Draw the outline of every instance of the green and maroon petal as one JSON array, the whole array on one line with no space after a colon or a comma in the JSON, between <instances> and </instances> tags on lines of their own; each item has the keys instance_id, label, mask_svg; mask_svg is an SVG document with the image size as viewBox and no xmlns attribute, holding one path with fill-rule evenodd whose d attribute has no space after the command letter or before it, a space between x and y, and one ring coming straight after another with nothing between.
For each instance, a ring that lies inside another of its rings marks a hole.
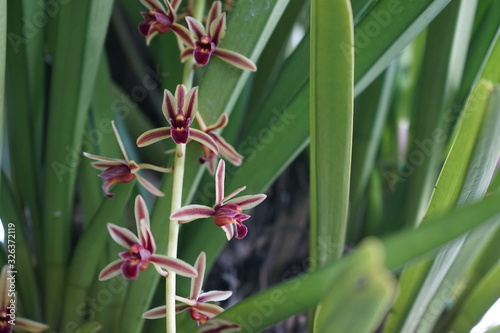
<instances>
[{"instance_id":1,"label":"green and maroon petal","mask_svg":"<svg viewBox=\"0 0 500 333\"><path fill-rule=\"evenodd\" d=\"M212 52L223 60L236 67L245 70L256 71L257 69L256 65L252 61L246 57L238 53L224 49L217 48Z\"/></svg>"},{"instance_id":2,"label":"green and maroon petal","mask_svg":"<svg viewBox=\"0 0 500 333\"><path fill-rule=\"evenodd\" d=\"M142 314L142 318L149 319L157 319L161 318L166 317L166 306L164 305L165 306L160 306L149 310Z\"/></svg>"},{"instance_id":3,"label":"green and maroon petal","mask_svg":"<svg viewBox=\"0 0 500 333\"><path fill-rule=\"evenodd\" d=\"M216 46L218 46L225 35L226 25L226 17L225 13L223 13L217 17L212 23L209 27L211 40L215 45Z\"/></svg>"},{"instance_id":4,"label":"green and maroon petal","mask_svg":"<svg viewBox=\"0 0 500 333\"><path fill-rule=\"evenodd\" d=\"M191 130L190 128L190 133L189 138L200 143L212 151L216 155L220 154L216 143L212 137L204 132L200 130L192 128Z\"/></svg>"},{"instance_id":5,"label":"green and maroon petal","mask_svg":"<svg viewBox=\"0 0 500 333\"><path fill-rule=\"evenodd\" d=\"M162 111L166 120L168 121L171 119L175 119L175 118L177 114L177 107L178 107L176 98L169 90L165 89L164 94L162 106Z\"/></svg>"},{"instance_id":6,"label":"green and maroon petal","mask_svg":"<svg viewBox=\"0 0 500 333\"><path fill-rule=\"evenodd\" d=\"M225 233L228 240L231 240L233 238L234 234L234 228L232 223L231 223L221 226L221 227Z\"/></svg>"},{"instance_id":7,"label":"green and maroon petal","mask_svg":"<svg viewBox=\"0 0 500 333\"><path fill-rule=\"evenodd\" d=\"M121 267L124 262L124 260L123 259L119 259L114 261L109 264L100 272L99 277L99 281L104 281L112 278L120 274L121 272Z\"/></svg>"},{"instance_id":8,"label":"green and maroon petal","mask_svg":"<svg viewBox=\"0 0 500 333\"><path fill-rule=\"evenodd\" d=\"M117 226L117 225L111 223L107 223L107 227L110 234L113 240L117 243L125 248L129 249L132 245L136 244L140 244L139 240L132 232L125 228Z\"/></svg>"},{"instance_id":9,"label":"green and maroon petal","mask_svg":"<svg viewBox=\"0 0 500 333\"><path fill-rule=\"evenodd\" d=\"M193 56L194 51L194 47L190 47L186 48L182 51L180 56L181 60L181 62L185 62L187 60L191 57Z\"/></svg>"},{"instance_id":10,"label":"green and maroon petal","mask_svg":"<svg viewBox=\"0 0 500 333\"><path fill-rule=\"evenodd\" d=\"M196 310L197 311L209 317L210 318L214 317L223 312L224 310L223 308L214 304L204 303L198 303L195 308Z\"/></svg>"},{"instance_id":11,"label":"green and maroon petal","mask_svg":"<svg viewBox=\"0 0 500 333\"><path fill-rule=\"evenodd\" d=\"M224 128L228 123L228 117L226 113L222 113L215 123L211 125L206 128L206 132L211 132L215 130L220 128Z\"/></svg>"},{"instance_id":12,"label":"green and maroon petal","mask_svg":"<svg viewBox=\"0 0 500 333\"><path fill-rule=\"evenodd\" d=\"M198 276L196 277L191 280L191 285L190 294L189 298L197 301L202 289L202 286L205 272L206 258L205 252L201 252L198 257L195 263L194 267L198 273Z\"/></svg>"},{"instance_id":13,"label":"green and maroon petal","mask_svg":"<svg viewBox=\"0 0 500 333\"><path fill-rule=\"evenodd\" d=\"M198 273L197 272L194 267L183 261L179 259L157 254L153 254L149 259L150 262L155 264L168 271L171 271L179 275L187 277L196 277Z\"/></svg>"},{"instance_id":14,"label":"green and maroon petal","mask_svg":"<svg viewBox=\"0 0 500 333\"><path fill-rule=\"evenodd\" d=\"M140 229L140 220L144 220L144 223L148 229L150 226L150 222L149 213L145 202L141 195L137 195L135 199L134 206L134 212L136 223L137 230L139 233Z\"/></svg>"},{"instance_id":15,"label":"green and maroon petal","mask_svg":"<svg viewBox=\"0 0 500 333\"><path fill-rule=\"evenodd\" d=\"M211 291L200 294L198 298L198 302L204 302L202 303L209 302L217 302L222 301L227 299L232 295L232 291Z\"/></svg>"},{"instance_id":16,"label":"green and maroon petal","mask_svg":"<svg viewBox=\"0 0 500 333\"><path fill-rule=\"evenodd\" d=\"M149 130L144 133L137 139L136 143L138 147L142 147L147 146L165 139L168 139L171 135L171 128L169 127L162 127L155 129Z\"/></svg>"},{"instance_id":17,"label":"green and maroon petal","mask_svg":"<svg viewBox=\"0 0 500 333\"><path fill-rule=\"evenodd\" d=\"M160 191L150 182L149 181L138 174L136 172L135 176L138 182L149 192L154 195L159 197L163 197L164 195L164 193Z\"/></svg>"},{"instance_id":18,"label":"green and maroon petal","mask_svg":"<svg viewBox=\"0 0 500 333\"><path fill-rule=\"evenodd\" d=\"M187 119L193 119L198 109L198 87L193 87L186 96L183 107L183 110Z\"/></svg>"},{"instance_id":19,"label":"green and maroon petal","mask_svg":"<svg viewBox=\"0 0 500 333\"><path fill-rule=\"evenodd\" d=\"M215 179L215 195L216 205L221 204L224 199L225 174L225 162L222 160L220 160L218 166L216 170Z\"/></svg>"},{"instance_id":20,"label":"green and maroon petal","mask_svg":"<svg viewBox=\"0 0 500 333\"><path fill-rule=\"evenodd\" d=\"M49 327L48 325L31 320L23 318L16 317L15 322L16 331L19 329L23 331L34 333L42 332L46 331Z\"/></svg>"},{"instance_id":21,"label":"green and maroon petal","mask_svg":"<svg viewBox=\"0 0 500 333\"><path fill-rule=\"evenodd\" d=\"M231 199L232 198L238 194L246 189L246 186L244 186L242 187L237 189L232 192L227 196L223 199L224 202Z\"/></svg>"},{"instance_id":22,"label":"green and maroon petal","mask_svg":"<svg viewBox=\"0 0 500 333\"><path fill-rule=\"evenodd\" d=\"M232 199L226 202L226 204L234 204L240 206L242 210L245 210L250 209L256 206L265 200L267 196L264 194L259 194L255 195L247 195Z\"/></svg>"},{"instance_id":23,"label":"green and maroon petal","mask_svg":"<svg viewBox=\"0 0 500 333\"><path fill-rule=\"evenodd\" d=\"M236 166L240 166L242 162L243 156L238 153L234 148L234 147L227 143L223 137L215 133L210 133L216 142L219 148L220 155L229 161L234 165Z\"/></svg>"},{"instance_id":24,"label":"green and maroon petal","mask_svg":"<svg viewBox=\"0 0 500 333\"><path fill-rule=\"evenodd\" d=\"M210 217L213 216L214 212L213 208L207 206L199 205L189 205L181 208L175 211L169 218L174 221L179 221L179 223L185 223L190 222L197 219Z\"/></svg>"},{"instance_id":25,"label":"green and maroon petal","mask_svg":"<svg viewBox=\"0 0 500 333\"><path fill-rule=\"evenodd\" d=\"M190 32L191 32L192 36L195 37L196 40L200 40L202 36L206 35L207 34L204 27L203 27L202 23L195 19L191 17L187 16L186 19L187 24Z\"/></svg>"},{"instance_id":26,"label":"green and maroon petal","mask_svg":"<svg viewBox=\"0 0 500 333\"><path fill-rule=\"evenodd\" d=\"M195 45L190 33L188 29L181 25L176 23L171 25L171 29L176 35L182 43L193 48L194 48Z\"/></svg>"},{"instance_id":27,"label":"green and maroon petal","mask_svg":"<svg viewBox=\"0 0 500 333\"><path fill-rule=\"evenodd\" d=\"M213 21L221 14L222 6L221 2L219 1L214 1L211 7L207 17L207 27L210 27Z\"/></svg>"}]
</instances>

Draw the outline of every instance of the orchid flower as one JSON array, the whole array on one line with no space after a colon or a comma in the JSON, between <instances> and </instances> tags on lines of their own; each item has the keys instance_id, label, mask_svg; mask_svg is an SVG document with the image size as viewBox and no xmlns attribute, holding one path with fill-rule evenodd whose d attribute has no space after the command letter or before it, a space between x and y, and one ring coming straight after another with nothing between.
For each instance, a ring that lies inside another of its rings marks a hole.
<instances>
[{"instance_id":1,"label":"orchid flower","mask_svg":"<svg viewBox=\"0 0 500 333\"><path fill-rule=\"evenodd\" d=\"M128 159L123 143L115 126L112 120L111 124L124 159L110 158L95 155L84 152L84 156L97 161L90 164L96 168L106 170L97 176L106 179L106 180L102 186L102 189L109 198L113 198L113 193L108 192L115 183L127 183L133 180L134 178L151 193L156 196L163 196L165 195L152 184L144 178L139 175L138 171L142 169L148 169L163 172L172 172L172 169L158 167L150 164L144 163L138 164L132 160Z\"/></svg>"},{"instance_id":2,"label":"orchid flower","mask_svg":"<svg viewBox=\"0 0 500 333\"><path fill-rule=\"evenodd\" d=\"M231 162L233 165L240 166L242 162L243 156L238 153L230 144L226 142L224 138L220 135L214 132L216 130L224 127L228 124L228 119L227 114L223 113L216 122L216 123L212 125L207 127L203 126L204 127L203 131L212 137L217 144L219 148L219 152L221 156ZM210 173L213 175L215 172L217 160L215 157L218 156L204 146L203 149L204 156L199 159L200 163L202 164L206 163Z\"/></svg>"},{"instance_id":3,"label":"orchid flower","mask_svg":"<svg viewBox=\"0 0 500 333\"><path fill-rule=\"evenodd\" d=\"M204 276L206 263L206 256L204 252L201 252L197 259L194 267L198 273L197 277L191 279L191 288L189 298L187 298L176 296L176 300L183 304L176 304L176 313L180 313L189 309L192 319L197 321L198 325L205 323L209 319L223 312L223 308L217 305L206 303L211 301L216 302L225 300L232 295L232 291L212 291L201 293ZM142 317L148 319L156 319L165 317L166 313L166 306L160 306L144 313Z\"/></svg>"},{"instance_id":4,"label":"orchid flower","mask_svg":"<svg viewBox=\"0 0 500 333\"><path fill-rule=\"evenodd\" d=\"M155 254L156 246L154 239L150 230L149 214L143 198L139 194L135 201L135 214L137 231L139 238L127 229L115 225L111 223L107 224L108 229L111 236L118 244L128 249L128 251L119 253L120 259L112 262L103 269L99 276L99 280L103 281L121 274L127 279L137 279L140 270L145 270L151 262L157 271L163 276L168 276L168 270L180 275L188 277L193 277L197 276L197 271L192 266L181 260L163 255Z\"/></svg>"},{"instance_id":5,"label":"orchid flower","mask_svg":"<svg viewBox=\"0 0 500 333\"><path fill-rule=\"evenodd\" d=\"M197 112L197 97L198 87L194 87L188 93L185 85L178 85L175 92L175 98L168 89L164 91L164 98L162 108L164 115L172 127L163 127L147 131L140 136L137 140L137 146L143 147L159 141L171 137L176 144L185 144L190 139L197 141L209 149L216 154L218 154L218 148L216 143L211 136L198 129L190 128L190 125Z\"/></svg>"},{"instance_id":6,"label":"orchid flower","mask_svg":"<svg viewBox=\"0 0 500 333\"><path fill-rule=\"evenodd\" d=\"M221 1L214 1L207 17L207 29L197 20L191 17L186 17L187 24L193 40L189 40L186 47L181 54L181 59L183 62L187 59L192 56L198 65L206 65L210 59L211 55L214 54L223 60L238 68L245 70L256 71L256 66L250 59L238 53L228 50L220 48L219 45L225 34L226 26L226 14L221 12Z\"/></svg>"},{"instance_id":7,"label":"orchid flower","mask_svg":"<svg viewBox=\"0 0 500 333\"><path fill-rule=\"evenodd\" d=\"M246 189L246 187L239 188L224 198L224 186L225 164L224 160L220 160L217 168L215 177L216 197L216 202L213 208L201 205L189 205L176 210L169 218L182 224L201 218L212 217L216 225L222 227L226 234L228 241L236 234L236 238L240 239L245 237L248 230L243 221L247 220L250 216L241 212L244 210L250 209L261 203L266 198L265 194L250 195L242 196L238 198L233 198L242 191Z\"/></svg>"},{"instance_id":8,"label":"orchid flower","mask_svg":"<svg viewBox=\"0 0 500 333\"><path fill-rule=\"evenodd\" d=\"M16 297L14 289L9 289L9 280L15 280L15 271L12 272L8 271L8 265L5 265L2 270L0 277L0 333L10 333L13 329L30 332L43 332L49 328L47 325L30 320L18 317L16 313Z\"/></svg>"},{"instance_id":9,"label":"orchid flower","mask_svg":"<svg viewBox=\"0 0 500 333\"><path fill-rule=\"evenodd\" d=\"M172 1L172 5L168 0L164 1L167 8L167 12L161 3L157 0L141 0L141 3L149 9L149 12L140 12L144 19L144 21L139 24L139 32L146 37L146 42L149 46L151 39L158 34L163 34L171 30L172 30L183 43L189 42L190 38L189 31L182 26L176 23L176 10L180 3L179 0Z\"/></svg>"}]
</instances>

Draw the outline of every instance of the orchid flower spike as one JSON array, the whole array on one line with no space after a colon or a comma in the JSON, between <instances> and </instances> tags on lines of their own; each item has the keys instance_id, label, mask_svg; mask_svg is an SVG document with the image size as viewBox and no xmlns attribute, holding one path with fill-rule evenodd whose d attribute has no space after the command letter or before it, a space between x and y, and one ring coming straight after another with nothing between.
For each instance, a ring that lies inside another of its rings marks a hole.
<instances>
[{"instance_id":1,"label":"orchid flower spike","mask_svg":"<svg viewBox=\"0 0 500 333\"><path fill-rule=\"evenodd\" d=\"M201 205L191 205L185 206L175 211L169 218L182 224L201 218L212 217L216 225L222 227L226 234L228 240L232 239L235 234L238 239L244 238L248 230L243 221L247 220L250 216L241 212L244 210L251 209L265 200L266 196L265 194L250 195L242 196L238 198L233 198L242 191L246 189L246 187L239 188L224 198L224 187L225 165L224 160L220 160L217 168L215 177L216 197L216 202L213 208Z\"/></svg>"},{"instance_id":2,"label":"orchid flower spike","mask_svg":"<svg viewBox=\"0 0 500 333\"><path fill-rule=\"evenodd\" d=\"M151 193L156 196L164 196L164 194L160 191L150 182L138 174L138 171L142 169L148 169L163 172L172 172L172 169L159 167L145 163L138 164L132 160L128 159L123 143L113 121L112 120L111 124L124 159L109 158L91 154L84 152L84 156L91 159L96 160L97 161L90 164L95 168L104 170L106 170L97 176L106 179L106 180L102 186L102 189L109 198L113 198L113 193L108 192L115 183L127 183L133 180L134 178Z\"/></svg>"},{"instance_id":3,"label":"orchid flower spike","mask_svg":"<svg viewBox=\"0 0 500 333\"><path fill-rule=\"evenodd\" d=\"M16 272L8 270L9 265L5 265L1 271L0 280L0 333L11 333L13 328L25 332L43 332L49 328L47 325L30 320L18 317L16 311L16 296L14 291L9 288L9 280L14 280Z\"/></svg>"},{"instance_id":4,"label":"orchid flower spike","mask_svg":"<svg viewBox=\"0 0 500 333\"><path fill-rule=\"evenodd\" d=\"M164 97L162 109L165 117L171 126L154 129L144 132L137 140L137 146L143 147L171 137L176 144L186 144L189 138L200 143L216 154L219 152L217 145L213 138L209 135L198 129L190 128L190 125L196 114L198 101L197 98L198 87L194 87L188 93L185 85L178 85L174 97L170 91L164 90Z\"/></svg>"},{"instance_id":5,"label":"orchid flower spike","mask_svg":"<svg viewBox=\"0 0 500 333\"><path fill-rule=\"evenodd\" d=\"M164 0L167 10L163 6L158 0L140 0L142 4L148 8L150 12L140 12L144 19L144 21L139 24L139 32L146 37L146 42L148 46L153 38L158 34L164 34L171 30L174 32L181 42L187 43L191 40L189 32L186 28L176 23L176 10L180 3L180 0L174 0L171 4L168 0Z\"/></svg>"},{"instance_id":6,"label":"orchid flower spike","mask_svg":"<svg viewBox=\"0 0 500 333\"><path fill-rule=\"evenodd\" d=\"M233 146L226 142L226 141L222 136L214 131L218 129L223 128L227 125L228 121L227 114L223 113L216 122L216 123L210 126L206 127L203 131L214 139L219 149L219 155L221 156L236 166L240 166L242 162L243 156L238 153ZM210 150L203 146L203 156L199 160L201 164L207 163L208 171L213 175L215 171L217 164L217 160L216 155Z\"/></svg>"},{"instance_id":7,"label":"orchid flower spike","mask_svg":"<svg viewBox=\"0 0 500 333\"><path fill-rule=\"evenodd\" d=\"M145 270L151 262L157 271L163 276L168 276L168 271L187 277L197 277L197 272L194 267L181 260L163 255L155 254L156 245L150 229L150 225L149 214L143 198L139 194L135 201L135 214L137 231L139 238L127 229L118 226L111 223L107 224L108 229L111 236L118 244L129 250L118 254L121 258L108 264L101 272L99 276L99 280L104 281L121 274L127 279L137 279L140 270Z\"/></svg>"},{"instance_id":8,"label":"orchid flower spike","mask_svg":"<svg viewBox=\"0 0 500 333\"><path fill-rule=\"evenodd\" d=\"M208 303L209 302L216 302L225 300L232 295L232 291L216 291L202 292L202 286L205 272L206 262L206 256L204 252L201 252L197 259L194 267L198 273L197 277L191 279L191 288L189 298L187 298L176 296L176 300L182 303L176 305L176 313L180 313L189 309L192 319L197 321L198 325L201 325L211 318L223 312L223 308L217 305ZM160 306L144 313L142 317L148 319L158 319L166 316L166 306Z\"/></svg>"},{"instance_id":9,"label":"orchid flower spike","mask_svg":"<svg viewBox=\"0 0 500 333\"><path fill-rule=\"evenodd\" d=\"M221 12L221 1L214 1L208 15L206 30L201 22L191 17L186 17L187 24L193 40L188 41L187 46L180 55L183 62L192 56L198 65L206 65L210 59L212 54L238 68L245 70L256 71L256 65L248 58L238 53L228 50L220 48L219 45L225 34L226 26L226 14Z\"/></svg>"}]
</instances>

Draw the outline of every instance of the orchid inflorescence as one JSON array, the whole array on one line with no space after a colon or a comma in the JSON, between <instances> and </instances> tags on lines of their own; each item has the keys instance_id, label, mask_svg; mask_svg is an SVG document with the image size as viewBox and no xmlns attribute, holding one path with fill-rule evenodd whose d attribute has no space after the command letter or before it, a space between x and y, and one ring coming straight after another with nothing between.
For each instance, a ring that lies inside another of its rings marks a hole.
<instances>
[{"instance_id":1,"label":"orchid inflorescence","mask_svg":"<svg viewBox=\"0 0 500 333\"><path fill-rule=\"evenodd\" d=\"M135 179L154 196L165 196L151 181L139 175L139 171L147 169L163 173L173 173L174 181L173 197L182 195L175 186L176 175L183 175L184 162L178 165L176 160L184 158L186 145L196 142L201 145L203 155L198 159L215 178L215 204L211 207L197 204L173 207L169 216L171 225L176 231L180 225L202 218L212 218L216 226L223 228L228 240L244 238L248 232L248 227L242 223L251 217L243 212L256 206L267 198L264 194L236 196L247 187L239 188L224 196L225 162L221 157L240 167L244 158L217 132L228 124L228 115L223 113L214 124L207 126L198 110L198 86L190 88L183 84L178 84L174 93L164 89L162 110L168 126L147 130L136 139L137 147L143 147L171 138L176 145L176 154L173 167L161 167L146 163L138 163L129 159L122 140L114 123L112 127L123 158L112 158L86 153L86 157L93 159L92 166L105 171L98 175L106 180L102 186L105 195L112 199L111 187L119 183L128 183ZM130 280L137 279L140 272L152 265L159 274L169 280L178 275L191 278L191 291L188 298L171 295L170 302L180 302L169 310L167 305L155 308L144 313L143 317L150 319L165 317L171 313L175 322L175 314L189 310L192 319L201 325L209 321L205 327L210 331L236 331L240 326L222 318L211 319L225 310L217 304L209 303L223 301L232 295L231 291L217 291L201 292L206 266L206 255L202 251L193 266L177 258L175 249L172 256L159 253L152 233L148 209L142 196L137 195L134 206L137 235L125 228L111 223L106 224L108 231L114 241L127 250L117 254L119 258L106 266L99 275L99 280L107 280L119 275ZM181 1L140 0L148 10L140 13L145 20L139 24L139 32L146 37L147 45L157 35L172 32L177 36L182 62L191 61L191 71L208 63L213 55L240 69L255 71L257 66L249 59L238 53L219 47L226 32L226 14L221 11L222 6L220 1L213 2L206 19L206 25L189 15L185 17L186 27L177 22L177 11ZM192 127L194 120L200 129ZM172 236L170 229L169 242Z\"/></svg>"}]
</instances>

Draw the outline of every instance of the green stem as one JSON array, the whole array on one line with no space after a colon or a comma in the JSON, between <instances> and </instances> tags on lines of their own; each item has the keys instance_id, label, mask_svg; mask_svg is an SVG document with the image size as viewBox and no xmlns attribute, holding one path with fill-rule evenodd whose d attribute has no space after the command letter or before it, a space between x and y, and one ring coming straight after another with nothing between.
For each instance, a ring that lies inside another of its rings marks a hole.
<instances>
[{"instance_id":1,"label":"green stem","mask_svg":"<svg viewBox=\"0 0 500 333\"><path fill-rule=\"evenodd\" d=\"M171 213L182 207L183 182L185 166L185 157L186 149L185 144L178 144L176 148L176 153L174 162L173 183L171 207ZM171 271L166 279L166 333L176 333L176 328L175 296L176 292L176 274ZM168 246L167 251L167 255L177 259L179 226L178 221L174 220L170 220ZM189 91L191 89L193 80L194 69L193 67L194 63L193 59L188 59L184 65L183 83ZM195 4L194 15L196 19L201 20L205 6L205 0L197 0Z\"/></svg>"},{"instance_id":2,"label":"green stem","mask_svg":"<svg viewBox=\"0 0 500 333\"><path fill-rule=\"evenodd\" d=\"M174 174L171 206L172 212L180 208L182 204L182 197L183 181L185 161L185 144L179 144L177 146L174 164ZM175 297L176 289L176 274L171 271L169 275L166 279L166 307L167 311L166 316L166 333L176 333L176 327ZM171 220L170 222L167 255L175 258L177 257L178 241L179 225L177 221Z\"/></svg>"}]
</instances>

